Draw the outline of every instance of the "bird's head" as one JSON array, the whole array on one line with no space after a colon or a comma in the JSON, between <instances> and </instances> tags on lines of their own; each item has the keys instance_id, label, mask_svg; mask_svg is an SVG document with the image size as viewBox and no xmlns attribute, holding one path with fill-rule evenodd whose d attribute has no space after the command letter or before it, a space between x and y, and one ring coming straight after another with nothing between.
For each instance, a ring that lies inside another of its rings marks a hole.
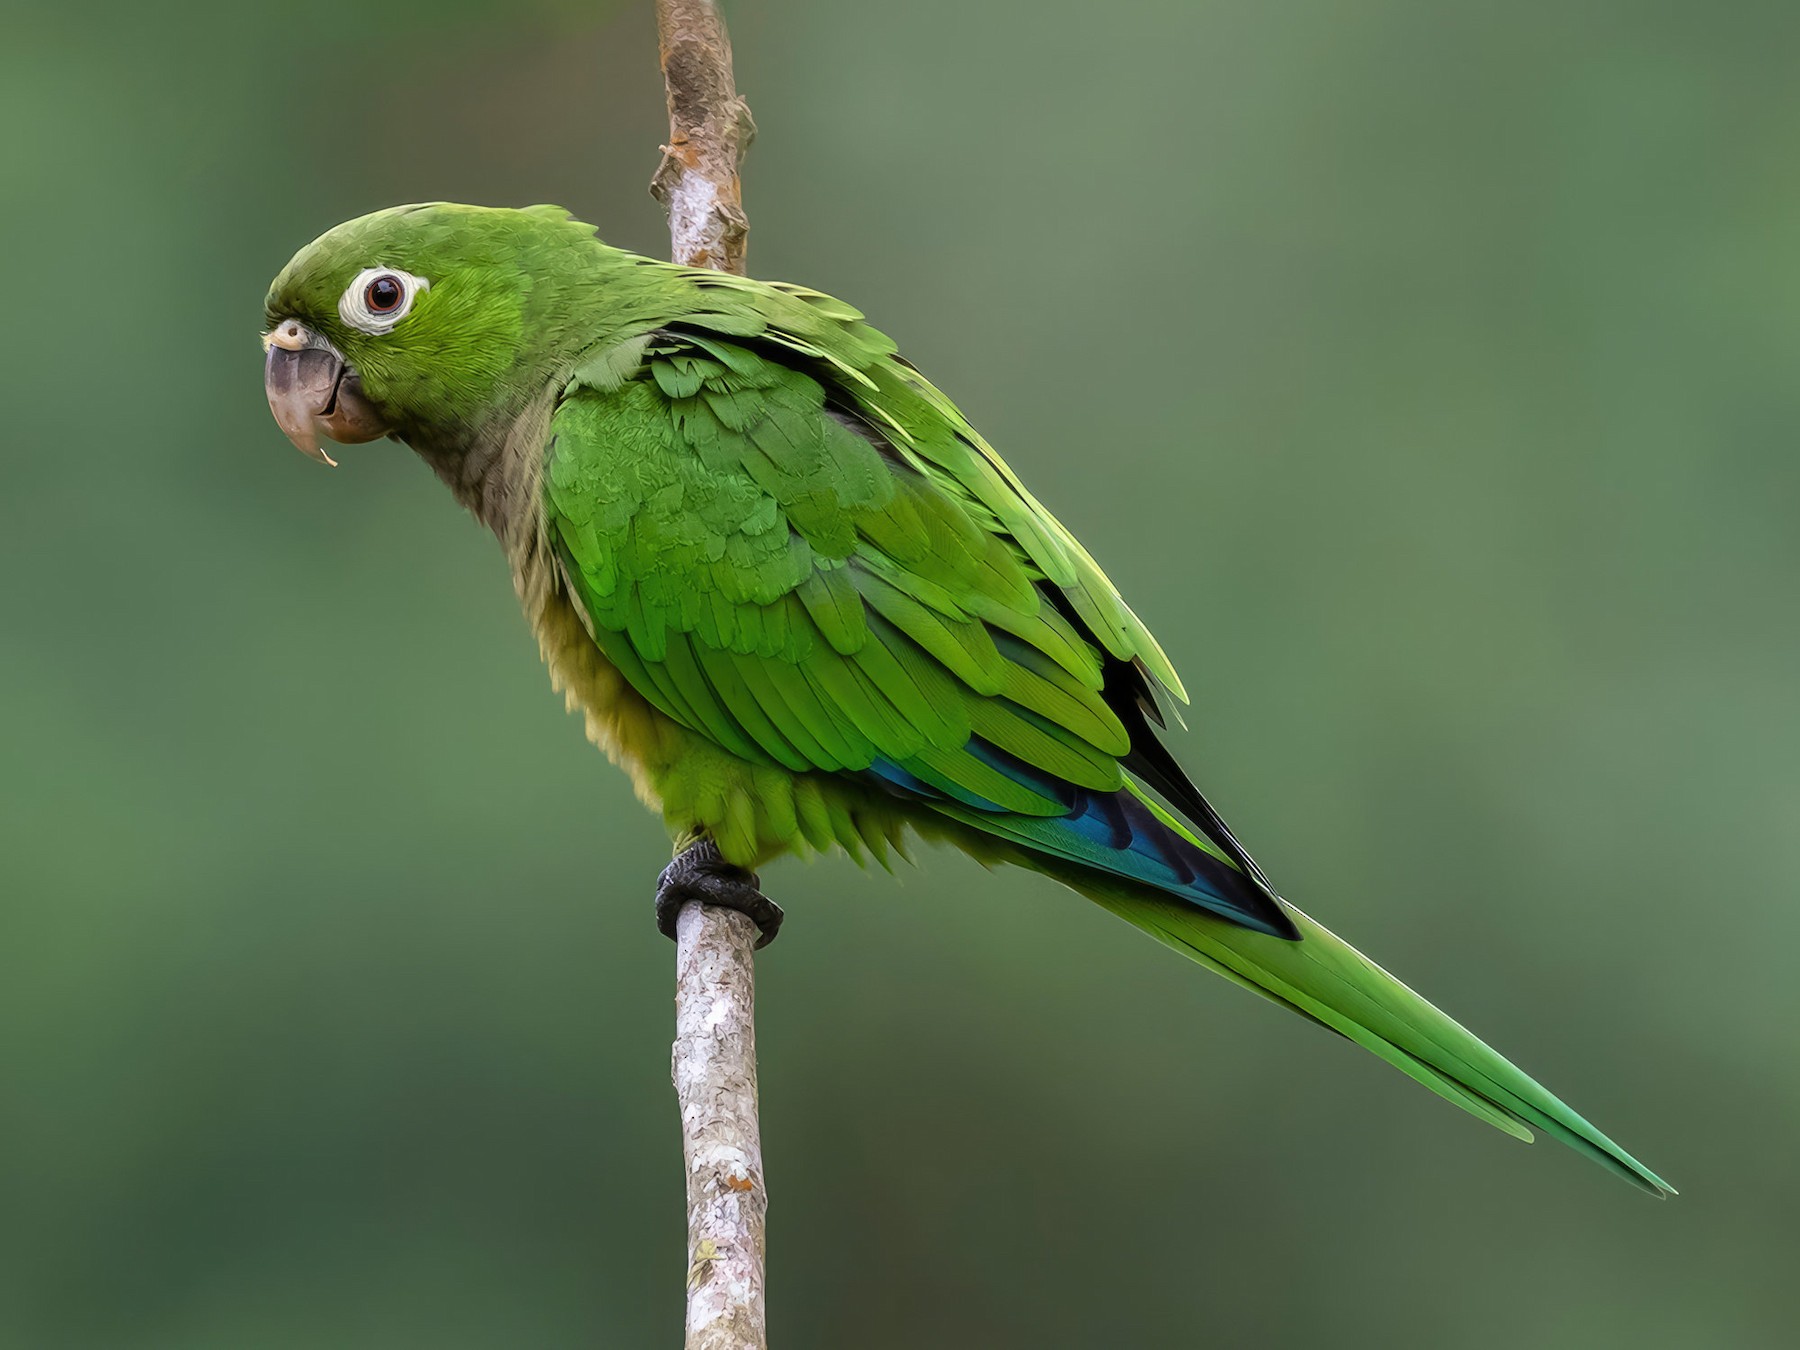
<instances>
[{"instance_id":1,"label":"bird's head","mask_svg":"<svg viewBox=\"0 0 1800 1350\"><path fill-rule=\"evenodd\" d=\"M299 251L272 283L266 299L265 386L274 419L298 448L323 463L335 463L320 445L321 437L349 445L385 436L443 438L451 427L467 427L515 404L526 371L572 341L564 315L577 311L568 293L592 285L591 254L604 250L591 231L559 208L499 209L439 203L391 208L341 224Z\"/></svg>"}]
</instances>

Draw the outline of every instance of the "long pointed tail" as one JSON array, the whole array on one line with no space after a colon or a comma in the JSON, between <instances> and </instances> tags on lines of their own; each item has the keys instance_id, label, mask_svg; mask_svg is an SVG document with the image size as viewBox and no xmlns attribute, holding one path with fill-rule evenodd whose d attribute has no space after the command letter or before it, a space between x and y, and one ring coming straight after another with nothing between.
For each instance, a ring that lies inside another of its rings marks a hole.
<instances>
[{"instance_id":1,"label":"long pointed tail","mask_svg":"<svg viewBox=\"0 0 1800 1350\"><path fill-rule=\"evenodd\" d=\"M1080 866L1038 856L1030 863L1188 958L1347 1037L1462 1108L1528 1143L1534 1126L1659 1198L1675 1190L1512 1063L1349 945L1290 905L1286 907L1302 935L1298 943L1250 931L1145 887L1098 874Z\"/></svg>"}]
</instances>

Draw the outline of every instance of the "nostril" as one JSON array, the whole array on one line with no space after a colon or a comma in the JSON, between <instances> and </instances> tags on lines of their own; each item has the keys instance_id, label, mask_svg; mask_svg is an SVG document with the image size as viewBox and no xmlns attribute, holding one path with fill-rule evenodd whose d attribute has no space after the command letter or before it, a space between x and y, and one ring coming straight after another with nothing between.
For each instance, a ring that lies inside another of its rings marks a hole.
<instances>
[{"instance_id":1,"label":"nostril","mask_svg":"<svg viewBox=\"0 0 1800 1350\"><path fill-rule=\"evenodd\" d=\"M311 336L307 328L296 319L290 318L280 322L263 335L262 342L266 349L278 348L292 352L301 352L311 346Z\"/></svg>"}]
</instances>

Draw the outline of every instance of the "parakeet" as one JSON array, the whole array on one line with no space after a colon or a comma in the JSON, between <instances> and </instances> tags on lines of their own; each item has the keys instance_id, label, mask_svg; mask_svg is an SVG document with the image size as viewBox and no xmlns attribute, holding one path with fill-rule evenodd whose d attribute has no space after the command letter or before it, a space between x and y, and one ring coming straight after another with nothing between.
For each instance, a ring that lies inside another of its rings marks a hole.
<instances>
[{"instance_id":1,"label":"parakeet","mask_svg":"<svg viewBox=\"0 0 1800 1350\"><path fill-rule=\"evenodd\" d=\"M387 435L409 444L499 540L554 684L671 830L678 850L658 898L663 924L686 898L743 907L771 937L780 912L761 895L755 870L778 856L834 849L883 861L913 833L1050 876L1201 965L1352 1040L1465 1110L1526 1141L1540 1128L1653 1194L1673 1193L1665 1183L1526 1074L1277 894L1159 739L1167 702L1187 697L1164 651L1091 558L945 397L852 307L814 290L681 267L609 247L561 208L499 209L440 203L387 209L340 225L299 251L266 295L266 391L277 422L300 449L329 463L320 436L349 444Z\"/></svg>"}]
</instances>

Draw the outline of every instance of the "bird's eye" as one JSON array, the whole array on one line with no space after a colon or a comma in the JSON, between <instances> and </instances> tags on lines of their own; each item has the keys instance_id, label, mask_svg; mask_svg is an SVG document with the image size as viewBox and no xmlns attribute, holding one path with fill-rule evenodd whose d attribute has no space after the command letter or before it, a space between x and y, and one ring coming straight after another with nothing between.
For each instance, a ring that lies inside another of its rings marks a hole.
<instances>
[{"instance_id":1,"label":"bird's eye","mask_svg":"<svg viewBox=\"0 0 1800 1350\"><path fill-rule=\"evenodd\" d=\"M404 297L404 289L400 280L391 274L382 274L366 285L364 292L366 306L372 313L387 314L398 308Z\"/></svg>"},{"instance_id":2,"label":"bird's eye","mask_svg":"<svg viewBox=\"0 0 1800 1350\"><path fill-rule=\"evenodd\" d=\"M357 275L346 289L338 304L339 316L348 326L372 335L386 334L410 313L418 295L429 289L430 283L425 279L391 267L365 269Z\"/></svg>"}]
</instances>

